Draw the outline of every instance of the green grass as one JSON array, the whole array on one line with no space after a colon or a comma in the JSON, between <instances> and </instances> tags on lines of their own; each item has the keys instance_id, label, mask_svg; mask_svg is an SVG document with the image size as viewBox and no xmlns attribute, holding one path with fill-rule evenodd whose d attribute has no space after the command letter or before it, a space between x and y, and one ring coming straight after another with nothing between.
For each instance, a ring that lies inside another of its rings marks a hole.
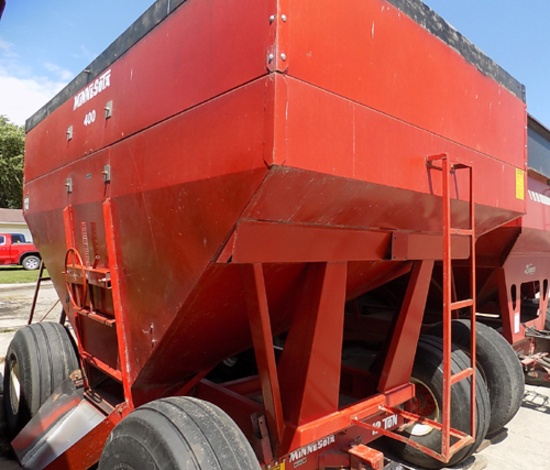
<instances>
[{"instance_id":1,"label":"green grass","mask_svg":"<svg viewBox=\"0 0 550 470\"><path fill-rule=\"evenodd\" d=\"M21 266L0 266L0 284L32 283L36 282L38 277L39 270L28 271L23 269ZM44 270L43 277L48 276L47 270Z\"/></svg>"}]
</instances>

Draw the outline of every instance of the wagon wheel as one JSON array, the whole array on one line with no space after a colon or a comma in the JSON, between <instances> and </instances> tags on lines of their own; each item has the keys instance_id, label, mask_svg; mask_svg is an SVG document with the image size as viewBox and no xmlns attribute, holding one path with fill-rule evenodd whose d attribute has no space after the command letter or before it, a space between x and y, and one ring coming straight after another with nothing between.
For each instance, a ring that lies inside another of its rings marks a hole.
<instances>
[{"instance_id":1,"label":"wagon wheel","mask_svg":"<svg viewBox=\"0 0 550 470\"><path fill-rule=\"evenodd\" d=\"M9 346L6 357L3 380L4 390L4 406L6 423L9 436L14 437L31 419L59 385L75 370L79 368L77 356L70 335L62 325L52 322L44 322L25 326L17 331Z\"/></svg>"},{"instance_id":2,"label":"wagon wheel","mask_svg":"<svg viewBox=\"0 0 550 470\"><path fill-rule=\"evenodd\" d=\"M521 405L525 389L524 376L521 364L514 350L504 337L495 330L481 323L476 323L477 365L487 385L491 406L491 419L488 434L493 434L501 429L515 416ZM452 320L452 342L469 354L470 345L471 325L470 320ZM427 332L441 338L443 328L441 324L437 324Z\"/></svg>"},{"instance_id":3,"label":"wagon wheel","mask_svg":"<svg viewBox=\"0 0 550 470\"><path fill-rule=\"evenodd\" d=\"M156 470L261 470L258 461L250 445L242 432L233 420L218 407L205 401L190 397L170 397L151 402L138 408L116 426L108 438L99 463L99 470L136 470L144 468Z\"/></svg>"},{"instance_id":4,"label":"wagon wheel","mask_svg":"<svg viewBox=\"0 0 550 470\"><path fill-rule=\"evenodd\" d=\"M66 253L64 261L66 286L70 301L75 308L79 310L83 308L87 298L88 288L86 277L86 271L81 257L78 251L74 248L69 248Z\"/></svg>"},{"instance_id":5,"label":"wagon wheel","mask_svg":"<svg viewBox=\"0 0 550 470\"><path fill-rule=\"evenodd\" d=\"M424 335L419 340L411 381L416 384L416 397L405 405L406 409L426 418L430 418L441 423L443 371L443 344L440 338ZM476 439L474 443L466 446L451 457L450 461L446 464L429 456L416 448L414 444L410 445L394 440L387 440L388 444L399 457L413 464L424 468L437 469L442 467L455 465L467 459L477 448L481 443L487 432L490 419L490 404L488 391L479 371L476 377ZM452 404L451 427L467 433L470 429L470 378L457 383L451 388L451 400ZM413 441L439 453L441 452L441 432L427 425L416 424L400 433ZM453 375L468 367L469 361L465 353L454 345L451 357L451 364Z\"/></svg>"}]
</instances>

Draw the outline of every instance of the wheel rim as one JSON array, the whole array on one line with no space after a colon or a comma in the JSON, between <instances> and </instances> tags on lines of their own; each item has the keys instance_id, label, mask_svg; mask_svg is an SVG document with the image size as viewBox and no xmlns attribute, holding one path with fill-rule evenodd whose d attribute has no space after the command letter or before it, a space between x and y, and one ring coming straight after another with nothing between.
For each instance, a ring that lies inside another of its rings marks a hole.
<instances>
[{"instance_id":1,"label":"wheel rim","mask_svg":"<svg viewBox=\"0 0 550 470\"><path fill-rule=\"evenodd\" d=\"M235 355L224 360L223 363L226 366L230 368L231 368L237 365L238 359Z\"/></svg>"},{"instance_id":2,"label":"wheel rim","mask_svg":"<svg viewBox=\"0 0 550 470\"><path fill-rule=\"evenodd\" d=\"M411 382L415 384L415 397L405 405L405 410L439 423L441 414L439 405L434 395L429 387L419 380L412 378ZM418 437L425 436L434 430L430 425L416 423L410 429L410 435Z\"/></svg>"},{"instance_id":3,"label":"wheel rim","mask_svg":"<svg viewBox=\"0 0 550 470\"><path fill-rule=\"evenodd\" d=\"M68 295L72 305L77 309L83 308L86 302L87 296L88 285L86 277L86 271L81 257L78 251L74 248L69 248L66 253L65 258L65 278Z\"/></svg>"},{"instance_id":4,"label":"wheel rim","mask_svg":"<svg viewBox=\"0 0 550 470\"><path fill-rule=\"evenodd\" d=\"M39 267L39 263L35 258L31 258L26 260L25 261L25 265L27 269L32 270L36 269Z\"/></svg>"},{"instance_id":5,"label":"wheel rim","mask_svg":"<svg viewBox=\"0 0 550 470\"><path fill-rule=\"evenodd\" d=\"M10 398L10 404L13 415L17 415L19 411L21 395L21 388L19 366L18 362L15 358L11 358L10 363L10 374L9 378Z\"/></svg>"}]
</instances>

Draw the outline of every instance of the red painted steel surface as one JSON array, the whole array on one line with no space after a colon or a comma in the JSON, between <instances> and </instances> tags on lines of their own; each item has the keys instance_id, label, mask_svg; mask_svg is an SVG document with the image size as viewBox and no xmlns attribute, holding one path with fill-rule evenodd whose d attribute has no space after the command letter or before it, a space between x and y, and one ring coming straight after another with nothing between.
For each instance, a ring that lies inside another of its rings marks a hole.
<instances>
[{"instance_id":1,"label":"red painted steel surface","mask_svg":"<svg viewBox=\"0 0 550 470\"><path fill-rule=\"evenodd\" d=\"M371 419L381 405L398 406L415 393L407 383L413 359L394 361L384 378L384 393L340 411L338 399L345 302L410 271L412 256L429 266L443 255L423 247L393 249L394 233L402 241L410 233L442 236L441 175L426 166L425 156L443 152L472 164L476 172L476 230L482 234L507 223L524 213L525 201L517 188L524 184L525 138L525 104L387 2L380 0L350 0L344 9L339 2L306 0L224 1L189 0L106 70L109 86L81 106L71 98L27 134L25 180L26 218L61 299L66 299L66 281L76 290L84 277L65 272L65 252L72 247L79 252L89 287L82 310L66 305L70 320L77 328L88 372L99 370L121 383L129 407L196 385L195 394L220 402L252 438L250 414L259 404L228 390L200 381L206 371L224 359L255 345L260 368L260 379L275 456L282 456L319 439L327 439L351 426L353 419ZM450 182L452 227L469 228L469 179L457 173ZM409 299L415 314L402 319L400 339L412 349L418 338L422 291ZM287 343L276 372L270 336L288 331ZM112 100L112 117L104 117L103 108ZM263 441L264 460L271 454ZM316 468L314 458L303 469Z\"/></svg>"},{"instance_id":2,"label":"red painted steel surface","mask_svg":"<svg viewBox=\"0 0 550 470\"><path fill-rule=\"evenodd\" d=\"M30 180L130 136L184 110L189 109L265 74L266 51L271 34L268 18L275 5L274 0L256 2L233 0L187 1L170 16L109 68L109 86L76 110L74 98L69 100L56 110L54 118L43 122L30 132L26 152L37 156L31 165L27 165L25 176ZM104 108L111 99L113 103L112 118L104 119ZM95 122L84 125L86 114L96 110ZM67 143L66 132L73 125L73 139Z\"/></svg>"},{"instance_id":3,"label":"red painted steel surface","mask_svg":"<svg viewBox=\"0 0 550 470\"><path fill-rule=\"evenodd\" d=\"M480 281L478 285L480 300L478 304L482 309L485 302L499 301L503 324L503 332L508 341L519 346L525 338L526 328L545 329L545 314L540 314L535 318L527 318L521 313L523 300L522 285L536 284L534 289L541 288L539 312L546 312L548 300L544 287L550 279L550 204L550 198L546 195L549 186L540 180L539 176L533 174L527 178L527 187L525 192L527 213L521 218L491 232L480 238L477 247L478 256L480 260Z\"/></svg>"},{"instance_id":4,"label":"red painted steel surface","mask_svg":"<svg viewBox=\"0 0 550 470\"><path fill-rule=\"evenodd\" d=\"M526 215L486 235L479 240L480 252L480 259L487 265L495 264L495 260L500 256L507 253L520 254L538 253L543 256L550 246L550 198L548 194L548 185L535 175L527 178L527 185L525 193L526 203Z\"/></svg>"},{"instance_id":5,"label":"red painted steel surface","mask_svg":"<svg viewBox=\"0 0 550 470\"><path fill-rule=\"evenodd\" d=\"M254 264L249 267L245 265L242 269L243 282L247 291L249 320L256 357L263 396L263 401L271 430L275 431L272 437L275 447L279 446L283 438L284 428L284 419L280 387L273 341L273 334L270 323L269 310L264 274L261 264Z\"/></svg>"},{"instance_id":6,"label":"red painted steel surface","mask_svg":"<svg viewBox=\"0 0 550 470\"><path fill-rule=\"evenodd\" d=\"M441 41L436 40L419 25L393 6L382 0L371 1L349 0L344 9L337 2L314 2L307 0L288 1L288 28L287 61L289 74L293 76L407 123L414 123L419 127L516 166L517 149L525 143L525 115L517 112L517 98L482 74L451 48ZM388 139L391 134L378 134L381 139ZM497 129L500 138L495 138ZM507 113L513 109L513 116Z\"/></svg>"},{"instance_id":7,"label":"red painted steel surface","mask_svg":"<svg viewBox=\"0 0 550 470\"><path fill-rule=\"evenodd\" d=\"M352 459L352 468L361 468L360 464L363 462L367 462L371 466L373 470L382 470L384 466L384 455L379 451L375 449L369 448L363 445L354 446L350 451L351 454L361 460L354 463Z\"/></svg>"},{"instance_id":8,"label":"red painted steel surface","mask_svg":"<svg viewBox=\"0 0 550 470\"><path fill-rule=\"evenodd\" d=\"M533 177L529 177L526 191L527 211L526 215L521 218L522 231L526 236L521 239L519 244L514 248L514 252L521 253L537 251L542 252L547 252L550 241L550 206L549 187L547 183L544 183Z\"/></svg>"},{"instance_id":9,"label":"red painted steel surface","mask_svg":"<svg viewBox=\"0 0 550 470\"><path fill-rule=\"evenodd\" d=\"M395 329L394 339L389 346L387 351L379 385L379 390L384 392L408 381L412 372L414 360L409 352L415 350L419 335L427 296L433 268L433 260L416 263L412 271L411 280L404 299Z\"/></svg>"},{"instance_id":10,"label":"red painted steel surface","mask_svg":"<svg viewBox=\"0 0 550 470\"><path fill-rule=\"evenodd\" d=\"M372 108L296 79L292 76L276 76L276 94L276 120L284 112L285 133L276 137L273 163L283 166L274 176L273 184L287 184L296 178L297 191L284 194L280 204L256 200L251 216L287 221L291 218L302 223L313 222L312 217L322 217L323 222L347 225L393 228L408 228L412 230L439 231L441 205L428 194L440 194L440 175L427 169L424 162L427 155L444 152L459 160L473 163L477 172L483 176L476 185L477 202L482 206L478 212L477 229L480 234L510 220L524 211L524 199L516 197L518 181L516 167L523 168L525 155L525 132L524 123L515 131L516 141L511 142L503 161L496 160L498 154L488 158L476 149L466 147L464 143L436 134L435 130L419 128L416 121L403 121ZM454 180L459 186L452 191L464 197L468 194L468 180L462 175L455 175ZM511 97L508 112L525 117L524 108L520 100ZM453 215L457 226L467 218L467 206L453 207ZM291 167L325 174L324 180L305 172L292 174ZM328 207L318 202L323 196L336 203ZM448 108L459 114L463 108ZM489 125L490 116L485 115L485 126ZM421 207L422 217L418 217L419 212L414 207ZM316 198L308 199L312 192ZM515 216L508 211L516 211Z\"/></svg>"}]
</instances>

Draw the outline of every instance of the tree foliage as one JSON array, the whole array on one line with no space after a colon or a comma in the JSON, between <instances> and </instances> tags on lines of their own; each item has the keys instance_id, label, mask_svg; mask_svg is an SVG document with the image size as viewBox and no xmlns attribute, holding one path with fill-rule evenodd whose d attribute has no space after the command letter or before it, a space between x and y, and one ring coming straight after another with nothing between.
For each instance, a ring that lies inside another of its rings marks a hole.
<instances>
[{"instance_id":1,"label":"tree foliage","mask_svg":"<svg viewBox=\"0 0 550 470\"><path fill-rule=\"evenodd\" d=\"M0 207L5 208L21 208L22 201L23 181L23 160L25 133L23 127L11 123L7 117L0 115Z\"/></svg>"}]
</instances>

